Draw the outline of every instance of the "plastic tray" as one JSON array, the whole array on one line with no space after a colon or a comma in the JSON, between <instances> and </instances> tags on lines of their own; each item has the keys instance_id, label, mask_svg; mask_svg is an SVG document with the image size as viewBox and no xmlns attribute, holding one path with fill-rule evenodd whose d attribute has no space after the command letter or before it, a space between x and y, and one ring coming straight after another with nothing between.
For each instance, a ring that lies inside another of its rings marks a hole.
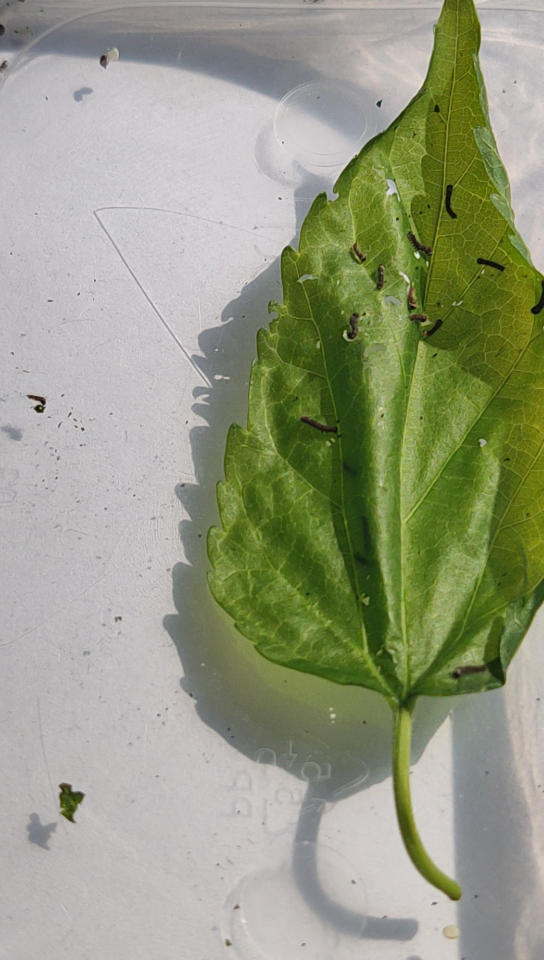
<instances>
[{"instance_id":1,"label":"plastic tray","mask_svg":"<svg viewBox=\"0 0 544 960\"><path fill-rule=\"evenodd\" d=\"M214 485L221 476L226 427L246 416L247 380L257 329L268 322L267 302L280 293L278 254L296 235L315 193L331 187L342 166L366 139L389 123L421 85L440 3L108 4L11 2L1 12L4 69L0 92L1 323L0 464L2 595L0 698L1 803L0 956L15 960L150 960L298 960L540 960L544 954L544 803L542 618L537 619L501 693L419 704L412 783L418 820L431 854L464 885L464 898L456 908L414 872L398 836L391 795L389 710L376 696L282 670L262 660L213 604L205 582L207 527L217 519ZM544 3L480 3L483 65L497 140L512 183L517 222L538 266L544 268L544 214L541 167L544 150ZM86 794L73 825L58 816L58 783L66 781ZM121 58L102 69L99 58L114 46ZM457 922L461 939L447 941L442 928ZM43 413L27 394L46 397Z\"/></svg>"}]
</instances>

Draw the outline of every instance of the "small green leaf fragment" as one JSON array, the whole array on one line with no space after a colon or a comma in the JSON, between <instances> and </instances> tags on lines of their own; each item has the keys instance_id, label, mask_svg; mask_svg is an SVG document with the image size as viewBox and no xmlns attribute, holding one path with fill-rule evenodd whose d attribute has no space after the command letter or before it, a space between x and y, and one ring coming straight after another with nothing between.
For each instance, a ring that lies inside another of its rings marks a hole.
<instances>
[{"instance_id":1,"label":"small green leaf fragment","mask_svg":"<svg viewBox=\"0 0 544 960\"><path fill-rule=\"evenodd\" d=\"M61 815L71 822L75 824L74 814L84 798L85 794L79 791L73 791L70 783L61 783L59 786L60 792L59 796L60 806L60 811Z\"/></svg>"}]
</instances>

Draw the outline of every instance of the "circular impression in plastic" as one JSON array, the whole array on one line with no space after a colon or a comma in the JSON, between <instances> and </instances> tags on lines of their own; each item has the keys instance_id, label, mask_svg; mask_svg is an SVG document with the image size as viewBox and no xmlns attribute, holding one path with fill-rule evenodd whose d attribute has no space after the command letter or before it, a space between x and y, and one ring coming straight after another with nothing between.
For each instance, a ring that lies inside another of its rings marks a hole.
<instances>
[{"instance_id":1,"label":"circular impression in plastic","mask_svg":"<svg viewBox=\"0 0 544 960\"><path fill-rule=\"evenodd\" d=\"M223 942L242 960L293 960L299 956L303 960L340 960L354 956L353 951L362 934L366 916L363 884L356 870L345 857L327 846L310 841L301 841L273 853L267 863L247 873L235 886L225 902L222 927Z\"/></svg>"},{"instance_id":2,"label":"circular impression in plastic","mask_svg":"<svg viewBox=\"0 0 544 960\"><path fill-rule=\"evenodd\" d=\"M364 92L335 81L314 81L297 86L282 99L277 108L274 121L274 132L277 139L290 156L304 166L311 168L329 168L341 166L349 161L376 131L376 119L373 114L373 104Z\"/></svg>"}]
</instances>

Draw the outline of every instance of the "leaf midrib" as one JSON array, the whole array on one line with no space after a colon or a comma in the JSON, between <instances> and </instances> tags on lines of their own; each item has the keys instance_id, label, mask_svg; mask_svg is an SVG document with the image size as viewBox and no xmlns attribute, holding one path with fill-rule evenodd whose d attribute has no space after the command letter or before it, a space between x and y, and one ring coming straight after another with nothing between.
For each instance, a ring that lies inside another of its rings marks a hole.
<instances>
[{"instance_id":1,"label":"leaf midrib","mask_svg":"<svg viewBox=\"0 0 544 960\"><path fill-rule=\"evenodd\" d=\"M406 592L405 525L403 518L404 512L404 496L405 486L403 482L405 450L410 407L413 388L421 361L423 346L420 342L412 371L405 410L405 416L399 461L399 515L401 595L401 619L403 643L405 654L405 662L406 692L411 688L411 667L409 655L409 645L407 625ZM455 41L453 61L453 72L446 124L444 154L442 165L442 190L440 200L440 207L433 239L433 250L435 250L444 212L444 201L446 182L446 174L449 152L449 140L453 100L457 82L457 67L459 40L459 1L456 10L456 22ZM431 256L431 263L425 284L425 291L430 290L435 262ZM425 313L426 296L422 307Z\"/></svg>"}]
</instances>

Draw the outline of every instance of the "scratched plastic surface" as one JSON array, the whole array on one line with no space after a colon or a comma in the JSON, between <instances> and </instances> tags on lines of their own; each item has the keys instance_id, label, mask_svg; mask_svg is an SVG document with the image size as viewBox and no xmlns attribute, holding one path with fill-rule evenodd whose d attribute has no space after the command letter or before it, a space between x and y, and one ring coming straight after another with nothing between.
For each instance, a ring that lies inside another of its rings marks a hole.
<instances>
[{"instance_id":1,"label":"scratched plastic surface","mask_svg":"<svg viewBox=\"0 0 544 960\"><path fill-rule=\"evenodd\" d=\"M278 255L296 236L310 203L362 143L389 123L419 87L428 61L439 3L146 5L113 9L102 3L28 2L5 7L0 103L0 276L0 539L2 594L0 640L0 958L105 960L297 960L540 960L544 954L544 792L542 618L536 621L503 693L449 702L420 703L412 780L418 817L427 845L443 869L454 871L466 894L454 907L415 874L398 839L391 797L388 708L371 694L283 671L260 659L212 604L205 585L205 534L216 517L215 494L227 426L245 417L248 372L268 300L279 295ZM539 268L544 268L544 209L540 159L544 152L544 3L480 4L484 41L482 53L494 127L511 179L519 226ZM62 781L86 793L73 824L60 818L56 794ZM121 58L102 69L99 57L117 47ZM447 941L442 928L457 923L461 938Z\"/></svg>"}]
</instances>

